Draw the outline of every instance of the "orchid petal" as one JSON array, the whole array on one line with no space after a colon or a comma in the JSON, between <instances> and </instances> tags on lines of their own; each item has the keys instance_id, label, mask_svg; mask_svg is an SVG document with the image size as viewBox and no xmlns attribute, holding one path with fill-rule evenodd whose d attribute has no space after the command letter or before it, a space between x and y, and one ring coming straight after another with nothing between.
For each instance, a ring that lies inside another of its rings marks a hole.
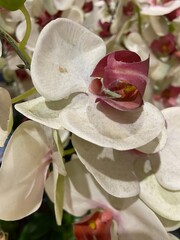
<instances>
[{"instance_id":1,"label":"orchid petal","mask_svg":"<svg viewBox=\"0 0 180 240\"><path fill-rule=\"evenodd\" d=\"M0 58L2 55L2 42L0 40Z\"/></svg>"},{"instance_id":2,"label":"orchid petal","mask_svg":"<svg viewBox=\"0 0 180 240\"><path fill-rule=\"evenodd\" d=\"M18 111L28 118L54 129L59 129L62 127L59 121L59 115L60 109L59 105L61 105L57 102L46 102L46 100L42 97L38 97L38 98L18 104L15 105L16 110Z\"/></svg>"},{"instance_id":3,"label":"orchid petal","mask_svg":"<svg viewBox=\"0 0 180 240\"><path fill-rule=\"evenodd\" d=\"M98 185L94 178L93 178L85 168L84 166L74 154L71 160L71 161L66 163L67 177L65 177L65 182L64 205L64 209L70 213L75 216L80 216L84 215L87 211L87 210L98 207L100 205L104 206L108 205L108 201L107 199L106 192L100 189L97 185Z\"/></svg>"},{"instance_id":4,"label":"orchid petal","mask_svg":"<svg viewBox=\"0 0 180 240\"><path fill-rule=\"evenodd\" d=\"M53 137L57 147L58 151L59 152L54 152L53 155L53 159L54 167L56 166L58 173L64 176L66 175L66 172L63 159L62 157L63 155L63 146L59 135L57 131L54 130L53 133Z\"/></svg>"},{"instance_id":5,"label":"orchid petal","mask_svg":"<svg viewBox=\"0 0 180 240\"><path fill-rule=\"evenodd\" d=\"M33 120L53 128L57 129L63 126L66 129L78 136L88 141L103 147L108 147L120 150L126 150L139 147L149 142L159 135L164 126L164 119L161 113L157 108L147 102L140 109L130 112L122 112L112 108L107 105L96 105L91 99L88 103L88 96L85 94L78 94L70 98L55 102L45 102L46 99L40 98L16 105L16 109L24 115Z\"/></svg>"},{"instance_id":6,"label":"orchid petal","mask_svg":"<svg viewBox=\"0 0 180 240\"><path fill-rule=\"evenodd\" d=\"M53 171L51 172L50 173L45 183L45 190L47 194L50 199L54 204L54 210L57 224L60 225L61 225L62 221L63 211L63 207L64 189L64 176L63 176L59 174L55 165L55 168L53 163Z\"/></svg>"},{"instance_id":7,"label":"orchid petal","mask_svg":"<svg viewBox=\"0 0 180 240\"><path fill-rule=\"evenodd\" d=\"M180 221L172 221L162 217L158 215L158 217L163 225L166 229L168 231L174 231L180 228Z\"/></svg>"},{"instance_id":8,"label":"orchid petal","mask_svg":"<svg viewBox=\"0 0 180 240\"><path fill-rule=\"evenodd\" d=\"M167 240L169 239L165 230L159 220L151 210L140 200L136 198L131 198L123 199L117 198L110 196L105 192L100 187L94 180L91 175L87 172L85 168L76 157L66 164L66 167L68 174L65 181L66 185L65 190L64 206L65 210L76 216L84 215L88 209L98 208L109 209L112 213L113 217L116 222L117 229L112 229L112 231L116 230L116 234L119 234L119 238L123 240L156 240L160 238L160 236L163 240Z\"/></svg>"},{"instance_id":9,"label":"orchid petal","mask_svg":"<svg viewBox=\"0 0 180 240\"><path fill-rule=\"evenodd\" d=\"M68 19L61 18L50 22L49 24L44 27L39 36L32 59L31 70L33 82L38 92L48 100L58 100L65 97L68 97L71 93L83 91L87 91L87 87L90 77L90 75L95 66L105 53L105 45L102 39L82 26Z\"/></svg>"},{"instance_id":10,"label":"orchid petal","mask_svg":"<svg viewBox=\"0 0 180 240\"><path fill-rule=\"evenodd\" d=\"M3 158L2 166L0 170L0 191L1 195L0 202L1 207L0 212L0 219L7 220L15 220L20 219L32 213L38 209L41 203L43 195L44 188L44 184L49 164L50 155L49 150L47 139L43 130L40 125L31 121L28 121L21 124L16 130L12 136L6 148Z\"/></svg>"},{"instance_id":11,"label":"orchid petal","mask_svg":"<svg viewBox=\"0 0 180 240\"><path fill-rule=\"evenodd\" d=\"M75 0L60 0L62 1L57 0L53 0L54 2L55 7L59 10L63 11L68 9L71 8L74 1Z\"/></svg>"},{"instance_id":12,"label":"orchid petal","mask_svg":"<svg viewBox=\"0 0 180 240\"><path fill-rule=\"evenodd\" d=\"M125 199L123 204L122 211L120 211L118 215L117 213L118 232L121 240L156 240L158 239L169 240L167 233L161 223L157 217L151 209L149 208L139 199L133 202L129 199Z\"/></svg>"},{"instance_id":13,"label":"orchid petal","mask_svg":"<svg viewBox=\"0 0 180 240\"><path fill-rule=\"evenodd\" d=\"M170 239L171 240L179 240L179 238L174 235L169 233Z\"/></svg>"},{"instance_id":14,"label":"orchid petal","mask_svg":"<svg viewBox=\"0 0 180 240\"><path fill-rule=\"evenodd\" d=\"M156 16L161 16L167 14L180 7L180 3L179 0L173 0L175 1L171 1L166 3L162 6L156 5L157 6L142 7L141 12L141 14Z\"/></svg>"},{"instance_id":15,"label":"orchid petal","mask_svg":"<svg viewBox=\"0 0 180 240\"><path fill-rule=\"evenodd\" d=\"M11 131L13 123L12 110L11 98L9 92L5 89L0 87L0 101L1 105L0 112L0 147L3 147L4 144L8 136L8 135Z\"/></svg>"},{"instance_id":16,"label":"orchid petal","mask_svg":"<svg viewBox=\"0 0 180 240\"><path fill-rule=\"evenodd\" d=\"M74 135L72 137L72 142L75 149L80 160L85 166L88 170L95 178L102 188L110 194L114 196L123 198L128 197L136 196L139 192L139 185L135 176L133 173L133 159L132 155L128 152L122 152L118 151L108 148L103 148L81 139Z\"/></svg>"},{"instance_id":17,"label":"orchid petal","mask_svg":"<svg viewBox=\"0 0 180 240\"><path fill-rule=\"evenodd\" d=\"M124 40L124 45L125 43L126 48L137 53L142 59L147 59L148 57L149 52L150 52L148 47L143 39L140 34L136 32L131 32L133 33L130 33L126 36Z\"/></svg>"},{"instance_id":18,"label":"orchid petal","mask_svg":"<svg viewBox=\"0 0 180 240\"><path fill-rule=\"evenodd\" d=\"M170 191L162 187L157 181L155 176L149 167L147 167L149 163L149 161L143 162L145 161L137 161L135 166L135 170L136 174L140 181L140 198L156 213L161 216L170 220L176 221L180 221L180 191L175 191L177 192Z\"/></svg>"},{"instance_id":19,"label":"orchid petal","mask_svg":"<svg viewBox=\"0 0 180 240\"><path fill-rule=\"evenodd\" d=\"M149 142L157 136L160 132L164 126L164 120L159 111L159 110L149 103L146 102L142 107L136 110L129 112L122 112L112 108L105 104L98 104L97 106L90 101L86 110L88 116L88 120L95 128L103 138L101 140L103 144L98 144L98 145L106 147L111 147L118 150L126 150L139 147ZM106 144L105 139L110 139L108 140L114 142L110 144ZM91 138L86 140L93 142ZM93 143L97 144L97 141Z\"/></svg>"},{"instance_id":20,"label":"orchid petal","mask_svg":"<svg viewBox=\"0 0 180 240\"><path fill-rule=\"evenodd\" d=\"M67 18L76 22L82 24L84 20L84 15L83 11L79 8L75 6L72 6L70 10L69 12L68 10L68 13Z\"/></svg>"},{"instance_id":21,"label":"orchid petal","mask_svg":"<svg viewBox=\"0 0 180 240\"><path fill-rule=\"evenodd\" d=\"M176 190L180 190L180 158L179 160L180 152L180 147L179 149L180 141L179 137L180 135L180 124L179 120L180 116L180 107L174 107L170 108L165 108L162 112L165 118L167 126L167 134L168 136L167 141L165 146L159 153L154 155L150 155L149 158L151 161L152 167L156 177L159 183L165 188L176 191Z\"/></svg>"},{"instance_id":22,"label":"orchid petal","mask_svg":"<svg viewBox=\"0 0 180 240\"><path fill-rule=\"evenodd\" d=\"M54 207L56 219L57 224L60 225L61 225L63 213L63 209L64 187L64 176L60 175L57 170L57 169L53 167L53 172L54 184L53 189L54 187Z\"/></svg>"},{"instance_id":23,"label":"orchid petal","mask_svg":"<svg viewBox=\"0 0 180 240\"><path fill-rule=\"evenodd\" d=\"M148 153L146 154L152 153L156 153L163 149L166 143L167 139L167 133L166 128L165 126L162 130L162 132L154 139L150 142L145 145L141 146L142 147L136 148L136 149L144 153Z\"/></svg>"},{"instance_id":24,"label":"orchid petal","mask_svg":"<svg viewBox=\"0 0 180 240\"><path fill-rule=\"evenodd\" d=\"M34 51L35 47L39 34L39 27L37 23L36 25L34 18L32 18L31 21L32 26L32 30L26 46L30 51ZM26 31L26 22L25 20L23 21L17 26L16 31L16 36L19 42L22 41L23 38Z\"/></svg>"}]
</instances>

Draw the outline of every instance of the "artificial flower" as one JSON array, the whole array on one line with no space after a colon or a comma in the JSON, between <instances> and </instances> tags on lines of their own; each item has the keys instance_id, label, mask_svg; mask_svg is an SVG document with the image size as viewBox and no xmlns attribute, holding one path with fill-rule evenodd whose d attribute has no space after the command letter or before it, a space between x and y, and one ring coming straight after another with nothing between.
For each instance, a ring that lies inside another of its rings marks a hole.
<instances>
[{"instance_id":1,"label":"artificial flower","mask_svg":"<svg viewBox=\"0 0 180 240\"><path fill-rule=\"evenodd\" d=\"M105 45L102 39L82 26L67 19L57 19L48 24L40 33L32 59L31 70L32 77L35 87L42 97L16 105L17 110L29 118L52 128L57 129L62 126L71 132L84 139L91 142L104 147L110 147L121 150L125 150L139 147L146 144L156 138L164 128L164 118L157 108L146 102L136 110L130 111L121 111L103 102L95 103L97 97L89 91L89 87L93 79L91 75L99 61L105 56ZM123 51L121 58L116 59L115 55L112 54L115 67L117 62L120 81L133 84L132 90L137 89L141 93L140 88L144 88L143 81L147 79L146 75L147 71L146 61L142 62L136 54L130 52L128 53ZM128 69L128 63L134 60L134 63ZM122 73L126 68L126 75ZM114 98L110 94L109 99ZM132 78L133 83L128 80ZM133 60L129 60L133 55ZM110 75L110 70L106 77Z\"/></svg>"},{"instance_id":2,"label":"artificial flower","mask_svg":"<svg viewBox=\"0 0 180 240\"><path fill-rule=\"evenodd\" d=\"M41 125L32 121L25 121L15 131L9 141L3 156L2 163L0 170L0 191L1 195L0 202L1 207L0 212L0 219L7 220L15 220L20 219L36 211L41 205L46 179L48 176L48 171L50 163L53 163L54 183L52 192L56 197L56 188L61 186L59 178L61 179L66 173L62 158L56 147L52 145L52 141L48 140L46 132ZM56 216L58 224L61 224L62 210L60 208L58 213L56 210ZM63 192L58 192L58 195L63 196ZM55 200L55 209L57 205Z\"/></svg>"},{"instance_id":3,"label":"artificial flower","mask_svg":"<svg viewBox=\"0 0 180 240\"><path fill-rule=\"evenodd\" d=\"M1 105L0 112L0 147L4 147L3 146L7 138L11 131L13 123L12 108L11 98L9 92L4 88L0 87L0 101Z\"/></svg>"},{"instance_id":4,"label":"artificial flower","mask_svg":"<svg viewBox=\"0 0 180 240\"><path fill-rule=\"evenodd\" d=\"M156 16L165 15L171 12L180 7L180 4L179 0L171 0L164 2L166 3L159 4L154 1L154 3L150 0L149 1L145 0L136 0L136 1L139 6L141 10L141 14Z\"/></svg>"},{"instance_id":5,"label":"artificial flower","mask_svg":"<svg viewBox=\"0 0 180 240\"><path fill-rule=\"evenodd\" d=\"M111 230L110 234L112 239L133 240L155 240L159 239L168 240L169 238L164 228L157 217L155 215L141 200L136 197L132 198L124 198L124 199L112 197L105 192L101 188L76 157L74 157L70 162L66 163L67 175L65 179L65 188L64 209L75 216L80 217L87 213L88 210L93 210L93 213L98 212L102 214L102 218L100 217L93 221L88 224L90 229L87 231L87 226L80 225L79 227L82 233L81 237L76 239L83 239L83 233L86 237L86 233L91 235L91 239L93 239L93 234L96 233L93 229L93 227L96 227L99 234L103 235L102 228L102 223L106 224L105 227L108 233L110 232L109 226L111 223Z\"/></svg>"}]
</instances>

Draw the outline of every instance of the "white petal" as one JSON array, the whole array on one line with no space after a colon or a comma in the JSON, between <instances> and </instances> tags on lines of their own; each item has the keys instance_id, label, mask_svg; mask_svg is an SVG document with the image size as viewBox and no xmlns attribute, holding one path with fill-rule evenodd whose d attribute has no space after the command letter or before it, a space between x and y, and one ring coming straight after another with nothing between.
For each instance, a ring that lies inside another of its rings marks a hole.
<instances>
[{"instance_id":1,"label":"white petal","mask_svg":"<svg viewBox=\"0 0 180 240\"><path fill-rule=\"evenodd\" d=\"M160 239L165 240L169 240L169 238L166 231L157 217L152 210L148 208L141 200L137 200L133 202L132 201L132 200L127 199L124 202L122 209L119 214L118 216L119 224L119 235L121 240L156 240Z\"/></svg>"},{"instance_id":2,"label":"white petal","mask_svg":"<svg viewBox=\"0 0 180 240\"><path fill-rule=\"evenodd\" d=\"M166 229L168 231L174 231L180 228L180 222L178 221L172 221L162 217L158 215L158 217L163 225Z\"/></svg>"},{"instance_id":3,"label":"white petal","mask_svg":"<svg viewBox=\"0 0 180 240\"><path fill-rule=\"evenodd\" d=\"M140 181L140 198L155 212L159 215L170 220L176 221L180 221L180 191L171 191L167 190L160 185L159 184L151 170L150 171L145 173L144 167L145 167L148 162L141 161L137 161L136 168L136 174Z\"/></svg>"},{"instance_id":4,"label":"white petal","mask_svg":"<svg viewBox=\"0 0 180 240\"><path fill-rule=\"evenodd\" d=\"M136 52L141 58L143 60L147 59L150 56L148 56L150 51L148 47L143 39L140 34L136 32L133 32L129 34L125 37L124 42L124 43L128 50Z\"/></svg>"},{"instance_id":5,"label":"white petal","mask_svg":"<svg viewBox=\"0 0 180 240\"><path fill-rule=\"evenodd\" d=\"M126 150L139 147L149 142L158 136L164 126L164 119L157 108L147 102L140 108L136 110L127 112L122 112L112 108L107 105L101 104L97 105L89 101L86 111L88 116L88 120L97 130L103 138L101 138L101 146L112 147L118 150ZM106 139L110 142L105 143ZM89 140L93 142L90 138Z\"/></svg>"},{"instance_id":6,"label":"white petal","mask_svg":"<svg viewBox=\"0 0 180 240\"><path fill-rule=\"evenodd\" d=\"M74 0L53 0L55 5L58 10L62 10L63 11L68 9L71 8L72 4L73 4Z\"/></svg>"},{"instance_id":7,"label":"white petal","mask_svg":"<svg viewBox=\"0 0 180 240\"><path fill-rule=\"evenodd\" d=\"M99 186L95 180L89 173L85 168L78 158L74 155L70 162L66 162L67 177L65 177L65 184L64 205L64 209L70 213L75 216L81 216L83 215L90 209L102 206L108 206L108 202L107 197L105 191L101 190L102 189L97 186Z\"/></svg>"},{"instance_id":8,"label":"white petal","mask_svg":"<svg viewBox=\"0 0 180 240\"><path fill-rule=\"evenodd\" d=\"M82 26L68 19L61 18L50 22L49 24L44 27L39 36L32 60L31 70L33 82L38 92L48 100L57 100L66 97L75 92L86 91L91 74L95 66L98 62L105 54L105 45L102 39Z\"/></svg>"},{"instance_id":9,"label":"white petal","mask_svg":"<svg viewBox=\"0 0 180 240\"><path fill-rule=\"evenodd\" d=\"M55 169L53 166L53 172L54 184L53 189L54 187L54 207L56 219L57 224L60 225L61 225L63 212L63 208L64 192L64 176L60 175L57 170L55 166Z\"/></svg>"},{"instance_id":10,"label":"white petal","mask_svg":"<svg viewBox=\"0 0 180 240\"><path fill-rule=\"evenodd\" d=\"M30 51L34 51L35 46L39 35L39 28L38 24L36 24L34 19L32 17L31 19L32 29L29 40L28 41L26 46ZM25 20L23 21L17 26L16 31L16 36L19 42L22 41L23 38L25 34L26 28L26 22Z\"/></svg>"},{"instance_id":11,"label":"white petal","mask_svg":"<svg viewBox=\"0 0 180 240\"><path fill-rule=\"evenodd\" d=\"M0 170L0 196L1 194L0 203L1 206L0 211L0 219L7 220L16 220L24 217L30 214L38 209L41 203L44 189L44 184L49 164L49 148L47 144L47 140L45 134L40 125L31 121L28 121L21 124L16 130L10 140L5 151L3 158L2 166Z\"/></svg>"},{"instance_id":12,"label":"white petal","mask_svg":"<svg viewBox=\"0 0 180 240\"><path fill-rule=\"evenodd\" d=\"M28 118L54 129L58 129L62 127L59 121L59 111L60 111L58 107L59 106L58 102L50 102L46 103L45 99L42 97L40 97L38 98L18 104L15 105L16 110L23 114L23 115L28 117ZM52 109L50 105L52 105L54 106ZM56 108L55 106L56 104Z\"/></svg>"},{"instance_id":13,"label":"white petal","mask_svg":"<svg viewBox=\"0 0 180 240\"><path fill-rule=\"evenodd\" d=\"M75 6L72 6L70 10L67 17L68 17L68 19L72 20L78 23L82 24L84 19L84 15L83 11L79 8Z\"/></svg>"},{"instance_id":14,"label":"white petal","mask_svg":"<svg viewBox=\"0 0 180 240\"><path fill-rule=\"evenodd\" d=\"M179 238L174 235L169 233L170 239L171 240L179 240Z\"/></svg>"},{"instance_id":15,"label":"white petal","mask_svg":"<svg viewBox=\"0 0 180 240\"><path fill-rule=\"evenodd\" d=\"M55 167L57 168L57 172L62 175L65 176L66 174L66 172L63 159L62 157L63 153L63 146L59 135L57 131L55 129L53 132L53 137L56 144L57 148L58 151L53 153L52 159L53 157L54 169Z\"/></svg>"},{"instance_id":16,"label":"white petal","mask_svg":"<svg viewBox=\"0 0 180 240\"><path fill-rule=\"evenodd\" d=\"M110 148L103 148L81 139L74 135L72 137L72 142L75 149L80 160L85 166L89 172L93 175L102 188L110 194L116 197L122 197L120 198L131 197L139 194L139 184L133 172L133 161L137 157L130 152L124 151L122 152L114 150Z\"/></svg>"},{"instance_id":17,"label":"white petal","mask_svg":"<svg viewBox=\"0 0 180 240\"><path fill-rule=\"evenodd\" d=\"M149 103L145 103L142 108L131 112L125 112L119 111L108 106L97 105L91 101L88 104L88 96L84 94L79 94L75 96L72 95L71 98L55 102L47 102L42 98L36 99L25 103L17 104L16 109L29 118L53 128L59 128L62 126L76 135L88 141L103 147L108 147L120 150L126 150L136 148L149 142L159 135L164 126L164 118L160 111L155 107Z\"/></svg>"},{"instance_id":18,"label":"white petal","mask_svg":"<svg viewBox=\"0 0 180 240\"><path fill-rule=\"evenodd\" d=\"M64 178L62 175L58 174L56 167L54 169L54 163L53 165L53 171L51 172L50 173L45 183L45 190L47 194L50 199L54 204L54 209L55 213L56 221L58 225L61 225L63 212L64 188Z\"/></svg>"},{"instance_id":19,"label":"white petal","mask_svg":"<svg viewBox=\"0 0 180 240\"><path fill-rule=\"evenodd\" d=\"M165 6L157 6L159 5L147 7L142 8L141 13L142 14L156 16L161 16L167 14L180 7L180 1L178 0L173 0L175 1L171 1L165 4L163 5Z\"/></svg>"},{"instance_id":20,"label":"white petal","mask_svg":"<svg viewBox=\"0 0 180 240\"><path fill-rule=\"evenodd\" d=\"M180 153L180 120L179 122L180 116L180 107L174 107L172 108L168 108L163 110L162 112L165 118L167 126L167 132L168 136L167 141L165 146L158 154L152 155L149 156L150 159L157 179L162 186L170 190L180 190L180 157L179 159Z\"/></svg>"},{"instance_id":21,"label":"white petal","mask_svg":"<svg viewBox=\"0 0 180 240\"><path fill-rule=\"evenodd\" d=\"M151 210L140 200L136 198L120 199L109 195L100 188L89 173L85 169L78 159L75 158L66 164L66 168L68 173L68 177L66 177L65 193L64 204L65 210L76 216L84 215L89 209L98 208L109 209L112 211L114 222L115 220L118 228L113 230L119 233L119 238L122 240L155 240L160 239L167 240L169 239L165 230L159 220Z\"/></svg>"},{"instance_id":22,"label":"white petal","mask_svg":"<svg viewBox=\"0 0 180 240\"><path fill-rule=\"evenodd\" d=\"M2 42L0 40L0 58L2 55Z\"/></svg>"},{"instance_id":23,"label":"white petal","mask_svg":"<svg viewBox=\"0 0 180 240\"><path fill-rule=\"evenodd\" d=\"M5 89L0 87L0 106L1 104L0 111L0 147L3 147L4 144L8 135L10 132L11 131L13 118L12 117L12 109L11 98L9 92Z\"/></svg>"},{"instance_id":24,"label":"white petal","mask_svg":"<svg viewBox=\"0 0 180 240\"><path fill-rule=\"evenodd\" d=\"M166 143L167 139L167 134L166 127L164 127L162 131L157 137L147 144L142 146L136 149L144 153L154 153L158 152L163 149Z\"/></svg>"},{"instance_id":25,"label":"white petal","mask_svg":"<svg viewBox=\"0 0 180 240\"><path fill-rule=\"evenodd\" d=\"M149 21L154 31L157 34L156 39L158 35L159 36L163 36L167 34L168 34L169 30L168 24L167 23L167 19L163 18L160 16L155 16L157 17L151 16L149 16Z\"/></svg>"}]
</instances>

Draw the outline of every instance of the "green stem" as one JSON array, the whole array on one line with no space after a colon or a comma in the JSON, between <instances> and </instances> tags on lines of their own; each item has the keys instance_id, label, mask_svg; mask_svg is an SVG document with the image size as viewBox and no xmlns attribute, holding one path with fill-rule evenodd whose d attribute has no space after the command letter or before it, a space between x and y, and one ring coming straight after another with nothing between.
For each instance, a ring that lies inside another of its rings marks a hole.
<instances>
[{"instance_id":1,"label":"green stem","mask_svg":"<svg viewBox=\"0 0 180 240\"><path fill-rule=\"evenodd\" d=\"M75 152L74 148L69 149L65 150L64 149L64 153L63 156L70 155L74 153Z\"/></svg>"},{"instance_id":2,"label":"green stem","mask_svg":"<svg viewBox=\"0 0 180 240\"><path fill-rule=\"evenodd\" d=\"M34 87L30 89L18 96L12 99L12 104L14 104L20 101L25 99L30 96L36 93L37 92L35 88Z\"/></svg>"},{"instance_id":3,"label":"green stem","mask_svg":"<svg viewBox=\"0 0 180 240\"><path fill-rule=\"evenodd\" d=\"M19 44L19 48L23 50L25 47L29 39L31 32L31 21L29 13L24 5L23 5L19 8L25 17L26 23L26 31L23 39Z\"/></svg>"},{"instance_id":4,"label":"green stem","mask_svg":"<svg viewBox=\"0 0 180 240\"><path fill-rule=\"evenodd\" d=\"M0 25L0 38L2 38L6 40L12 47L16 52L21 59L24 63L27 69L30 69L31 58L29 56L24 50L20 49L18 43L3 29Z\"/></svg>"}]
</instances>

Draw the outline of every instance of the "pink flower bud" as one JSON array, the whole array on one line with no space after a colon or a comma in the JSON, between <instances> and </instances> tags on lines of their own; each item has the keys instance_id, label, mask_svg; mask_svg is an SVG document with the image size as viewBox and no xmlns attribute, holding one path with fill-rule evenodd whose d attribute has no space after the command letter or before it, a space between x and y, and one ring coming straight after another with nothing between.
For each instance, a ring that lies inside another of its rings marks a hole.
<instances>
[{"instance_id":1,"label":"pink flower bud","mask_svg":"<svg viewBox=\"0 0 180 240\"><path fill-rule=\"evenodd\" d=\"M166 57L164 56L168 56L170 55L176 51L176 43L175 36L173 34L169 33L167 35L160 37L157 39L156 39L152 42L150 47L154 54L159 56Z\"/></svg>"},{"instance_id":2,"label":"pink flower bud","mask_svg":"<svg viewBox=\"0 0 180 240\"><path fill-rule=\"evenodd\" d=\"M136 53L130 51L120 50L109 54L99 61L94 70L91 76L97 78L93 79L89 87L90 92L97 96L96 102L102 101L106 103L112 107L123 111L127 111L136 109L143 105L143 97L148 78L147 78L149 66L149 58L142 62L141 59Z\"/></svg>"}]
</instances>

